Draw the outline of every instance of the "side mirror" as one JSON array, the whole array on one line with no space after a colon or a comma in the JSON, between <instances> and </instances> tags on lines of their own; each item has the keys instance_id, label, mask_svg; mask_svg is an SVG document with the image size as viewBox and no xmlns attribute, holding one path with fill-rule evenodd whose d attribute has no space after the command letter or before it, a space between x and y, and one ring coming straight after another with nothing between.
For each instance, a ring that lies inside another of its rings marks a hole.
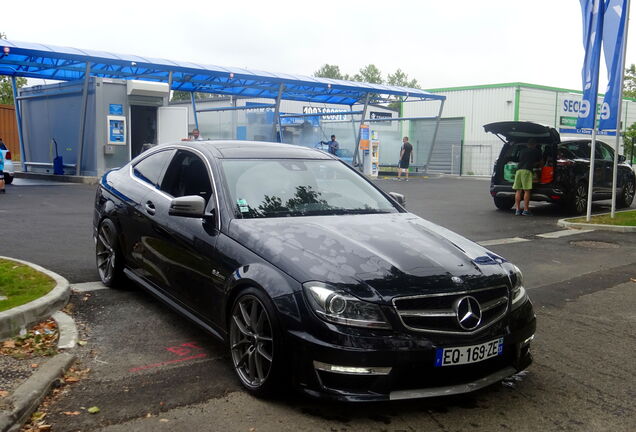
<instances>
[{"instance_id":1,"label":"side mirror","mask_svg":"<svg viewBox=\"0 0 636 432\"><path fill-rule=\"evenodd\" d=\"M623 155L619 155L618 158L618 163L624 163L626 161L626 157Z\"/></svg>"},{"instance_id":2,"label":"side mirror","mask_svg":"<svg viewBox=\"0 0 636 432\"><path fill-rule=\"evenodd\" d=\"M169 211L169 216L178 216L185 217L200 218L204 216L205 208L205 201L203 197L196 195L189 195L176 198L171 201Z\"/></svg>"},{"instance_id":3,"label":"side mirror","mask_svg":"<svg viewBox=\"0 0 636 432\"><path fill-rule=\"evenodd\" d=\"M406 200L405 195L394 192L389 192L388 194L397 202L402 206L405 207L406 205Z\"/></svg>"}]
</instances>

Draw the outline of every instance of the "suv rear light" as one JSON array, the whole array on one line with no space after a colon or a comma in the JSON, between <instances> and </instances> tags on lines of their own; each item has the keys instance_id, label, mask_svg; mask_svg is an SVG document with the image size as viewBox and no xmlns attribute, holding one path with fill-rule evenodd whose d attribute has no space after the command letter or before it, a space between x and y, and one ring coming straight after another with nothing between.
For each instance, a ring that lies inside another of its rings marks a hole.
<instances>
[{"instance_id":1,"label":"suv rear light","mask_svg":"<svg viewBox=\"0 0 636 432\"><path fill-rule=\"evenodd\" d=\"M574 165L575 162L573 160L565 159L561 159L557 160L557 166L569 166Z\"/></svg>"},{"instance_id":2,"label":"suv rear light","mask_svg":"<svg viewBox=\"0 0 636 432\"><path fill-rule=\"evenodd\" d=\"M8 150L5 155L5 159L10 160L12 159L11 154L10 150L9 152Z\"/></svg>"}]
</instances>

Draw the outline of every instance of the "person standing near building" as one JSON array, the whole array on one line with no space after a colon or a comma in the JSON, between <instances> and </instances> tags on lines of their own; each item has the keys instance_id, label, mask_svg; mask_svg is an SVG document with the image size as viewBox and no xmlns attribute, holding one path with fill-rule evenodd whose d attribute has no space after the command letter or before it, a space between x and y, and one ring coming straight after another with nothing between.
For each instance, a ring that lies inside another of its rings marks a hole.
<instances>
[{"instance_id":1,"label":"person standing near building","mask_svg":"<svg viewBox=\"0 0 636 432\"><path fill-rule=\"evenodd\" d=\"M518 164L513 185L512 187L515 191L515 204L516 208L515 215L531 216L529 208L529 202L531 198L531 194L533 181L533 169L540 167L542 160L542 155L541 151L537 146L536 140L531 138L528 142L528 146L520 151ZM523 193L524 206L522 211L520 206L522 193Z\"/></svg>"},{"instance_id":2,"label":"person standing near building","mask_svg":"<svg viewBox=\"0 0 636 432\"><path fill-rule=\"evenodd\" d=\"M5 159L4 158L4 154L1 150L0 153L0 193L6 193L5 187L4 174L3 172L4 168ZM0 142L2 142L1 138Z\"/></svg>"},{"instance_id":3,"label":"person standing near building","mask_svg":"<svg viewBox=\"0 0 636 432\"><path fill-rule=\"evenodd\" d=\"M404 137L400 152L400 157L398 165L398 173L397 180L400 181L402 171L406 172L405 173L405 181L408 181L409 173L408 169L411 162L413 162L413 147L410 143L408 137Z\"/></svg>"}]
</instances>

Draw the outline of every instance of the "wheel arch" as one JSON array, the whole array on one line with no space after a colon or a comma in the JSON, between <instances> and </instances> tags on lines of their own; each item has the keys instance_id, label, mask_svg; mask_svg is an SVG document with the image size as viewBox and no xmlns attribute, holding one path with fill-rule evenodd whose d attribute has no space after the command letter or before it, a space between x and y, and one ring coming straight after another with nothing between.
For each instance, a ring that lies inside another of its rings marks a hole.
<instances>
[{"instance_id":1,"label":"wheel arch","mask_svg":"<svg viewBox=\"0 0 636 432\"><path fill-rule=\"evenodd\" d=\"M224 303L222 309L223 316L220 321L228 325L231 309L235 300L242 291L248 288L254 288L260 290L268 296L279 314L297 319L300 319L300 313L295 300L295 294L300 288L300 284L289 276L276 268L260 263L250 263L242 266L234 270L227 279L225 289Z\"/></svg>"}]
</instances>

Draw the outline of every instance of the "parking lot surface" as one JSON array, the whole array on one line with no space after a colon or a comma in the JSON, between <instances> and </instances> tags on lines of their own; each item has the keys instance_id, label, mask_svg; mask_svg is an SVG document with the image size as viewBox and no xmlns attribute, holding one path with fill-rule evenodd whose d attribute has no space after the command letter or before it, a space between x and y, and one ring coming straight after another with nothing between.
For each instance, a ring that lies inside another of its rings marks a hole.
<instances>
[{"instance_id":1,"label":"parking lot surface","mask_svg":"<svg viewBox=\"0 0 636 432\"><path fill-rule=\"evenodd\" d=\"M145 293L134 288L104 289L97 284L82 284L96 279L91 233L94 186L15 183L0 202L0 217L11 221L10 232L2 232L7 241L0 244L0 255L14 256L51 268L75 283L72 310L86 344L78 348L79 367L92 369L87 377L70 386L51 405L47 419L55 431L95 430L114 431L222 430L251 431L319 430L332 431L410 431L431 430L454 431L636 431L634 352L636 348L636 282L636 235L597 231L547 237L542 234L562 231L555 222L564 215L552 206L536 206L534 217L519 217L494 209L485 180L441 177L400 182L377 180L381 188L406 194L408 210L479 242L491 242L490 249L516 263L523 271L537 314L537 333L533 348L535 363L523 374L469 395L389 403L352 405L324 402L288 394L276 400L257 400L241 390L223 345ZM86 407L99 406L99 414L87 414ZM595 212L605 211L606 204L594 205ZM63 414L79 410L77 417ZM515 243L505 242L511 238L523 239Z\"/></svg>"}]
</instances>

